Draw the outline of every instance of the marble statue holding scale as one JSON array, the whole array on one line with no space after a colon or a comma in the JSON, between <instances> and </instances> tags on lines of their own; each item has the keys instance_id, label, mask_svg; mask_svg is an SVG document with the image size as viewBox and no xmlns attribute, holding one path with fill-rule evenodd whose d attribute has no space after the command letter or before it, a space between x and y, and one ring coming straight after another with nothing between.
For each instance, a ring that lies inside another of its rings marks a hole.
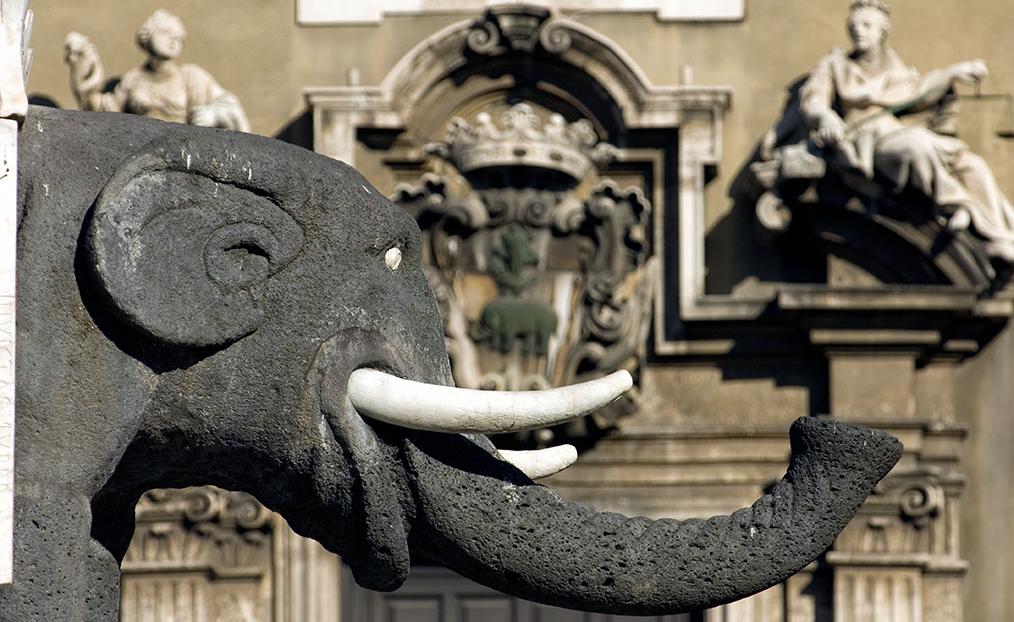
<instances>
[{"instance_id":1,"label":"marble statue holding scale","mask_svg":"<svg viewBox=\"0 0 1014 622\"><path fill-rule=\"evenodd\" d=\"M962 141L940 127L938 114L958 83L979 83L989 72L985 62L976 58L922 74L904 62L887 42L892 27L889 7L881 0L855 0L850 4L847 28L853 49L834 49L819 62L799 90L798 109L789 109L761 148L761 163L754 165L765 187L772 188L785 180L821 177L827 169L851 173L856 189L866 184L890 195L913 191L928 198L950 231L970 230L982 239L987 256L1006 263L1014 263L1014 208L1001 190L988 164ZM764 178L764 170L777 164L777 179ZM802 133L810 138L794 145L791 138ZM869 180L857 185L856 180Z\"/></svg>"}]
</instances>

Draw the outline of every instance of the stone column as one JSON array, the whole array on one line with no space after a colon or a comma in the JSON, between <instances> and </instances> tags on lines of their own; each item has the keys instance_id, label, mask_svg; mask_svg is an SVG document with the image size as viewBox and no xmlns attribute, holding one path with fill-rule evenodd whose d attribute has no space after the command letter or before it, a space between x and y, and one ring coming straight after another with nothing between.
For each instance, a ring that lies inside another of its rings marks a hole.
<instances>
[{"instance_id":1,"label":"stone column","mask_svg":"<svg viewBox=\"0 0 1014 622\"><path fill-rule=\"evenodd\" d=\"M778 585L755 595L708 611L704 618L705 622L786 622L784 603L785 597L783 585Z\"/></svg>"},{"instance_id":2,"label":"stone column","mask_svg":"<svg viewBox=\"0 0 1014 622\"><path fill-rule=\"evenodd\" d=\"M15 381L15 310L17 183L16 179L17 133L17 121L0 118L0 583L12 582L14 455Z\"/></svg>"},{"instance_id":3,"label":"stone column","mask_svg":"<svg viewBox=\"0 0 1014 622\"><path fill-rule=\"evenodd\" d=\"M894 471L881 482L826 556L826 567L831 576L834 621L860 622L961 622L961 594L967 564L960 556L958 510L966 478L961 474L960 458L966 430L956 423L953 411L953 387L947 361L920 365L928 348L949 351L957 346L944 341L939 331L931 330L856 327L847 329L812 329L809 340L824 350L828 360L831 416L884 429L903 440L906 452Z\"/></svg>"},{"instance_id":4,"label":"stone column","mask_svg":"<svg viewBox=\"0 0 1014 622\"><path fill-rule=\"evenodd\" d=\"M274 622L341 622L341 596L342 564L340 558L326 550L316 541L302 537L292 532L280 517L276 515L274 534Z\"/></svg>"}]
</instances>

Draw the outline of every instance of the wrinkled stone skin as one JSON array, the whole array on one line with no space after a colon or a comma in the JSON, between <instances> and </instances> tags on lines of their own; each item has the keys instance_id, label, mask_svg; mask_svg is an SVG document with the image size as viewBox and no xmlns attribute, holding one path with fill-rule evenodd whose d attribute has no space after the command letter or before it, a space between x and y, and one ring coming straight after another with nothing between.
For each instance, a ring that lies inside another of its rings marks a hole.
<instances>
[{"instance_id":1,"label":"wrinkled stone skin","mask_svg":"<svg viewBox=\"0 0 1014 622\"><path fill-rule=\"evenodd\" d=\"M147 488L211 484L252 493L301 532L343 556L363 586L394 590L408 574L411 552L423 553L474 579L521 597L579 609L634 614L673 612L728 602L777 583L802 568L826 548L901 454L898 441L879 432L813 417L796 422L791 433L793 456L786 479L751 508L706 521L655 521L601 513L565 502L492 455L486 438L414 432L363 420L345 400L347 378L355 368L368 366L429 383L451 383L438 310L421 268L418 230L413 221L347 165L265 138L113 114L64 112L33 107L20 135L15 584L0 589L0 621L116 620L119 566L133 529L133 504ZM395 272L386 267L383 254L397 244L405 259Z\"/></svg>"}]
</instances>

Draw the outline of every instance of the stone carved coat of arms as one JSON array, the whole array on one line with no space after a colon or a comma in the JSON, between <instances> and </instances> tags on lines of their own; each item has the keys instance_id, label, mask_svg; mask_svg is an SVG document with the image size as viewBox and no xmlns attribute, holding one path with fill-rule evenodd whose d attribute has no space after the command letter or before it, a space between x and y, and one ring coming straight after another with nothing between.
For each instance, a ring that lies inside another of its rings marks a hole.
<instances>
[{"instance_id":1,"label":"stone carved coat of arms","mask_svg":"<svg viewBox=\"0 0 1014 622\"><path fill-rule=\"evenodd\" d=\"M423 232L426 268L440 304L456 383L461 387L503 390L531 390L571 384L626 369L638 375L650 321L653 281L649 231L651 205L639 188L623 188L600 174L619 150L601 141L587 119L569 123L559 114L539 115L533 106L521 102L505 111L497 123L489 112L478 113L473 123L456 117L448 124L444 141L426 146L427 153L444 165L445 174L426 173L415 186L399 186L394 199L416 217ZM587 420L560 430L543 430L519 441L542 446L560 436L577 439L612 426L618 417L634 410L636 395L612 405Z\"/></svg>"}]
</instances>

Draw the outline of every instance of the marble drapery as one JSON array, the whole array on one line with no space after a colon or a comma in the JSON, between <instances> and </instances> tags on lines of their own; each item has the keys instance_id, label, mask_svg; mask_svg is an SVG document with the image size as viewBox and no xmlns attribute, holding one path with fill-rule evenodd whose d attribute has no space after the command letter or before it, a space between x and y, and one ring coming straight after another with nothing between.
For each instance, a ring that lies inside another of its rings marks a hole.
<instances>
[{"instance_id":1,"label":"marble drapery","mask_svg":"<svg viewBox=\"0 0 1014 622\"><path fill-rule=\"evenodd\" d=\"M888 47L884 62L875 70L864 68L841 49L836 49L822 59L803 86L800 95L800 110L807 125L816 129L822 115L833 109L846 123L845 139L833 147L846 162L871 177L875 175L893 185L895 191L913 188L926 195L953 221L963 209L969 218L973 230L986 240L988 255L1014 263L1014 208L1001 191L988 164L959 139L934 132L928 126L928 116L920 113L939 102L951 84L938 72L921 74L905 63Z\"/></svg>"}]
</instances>

